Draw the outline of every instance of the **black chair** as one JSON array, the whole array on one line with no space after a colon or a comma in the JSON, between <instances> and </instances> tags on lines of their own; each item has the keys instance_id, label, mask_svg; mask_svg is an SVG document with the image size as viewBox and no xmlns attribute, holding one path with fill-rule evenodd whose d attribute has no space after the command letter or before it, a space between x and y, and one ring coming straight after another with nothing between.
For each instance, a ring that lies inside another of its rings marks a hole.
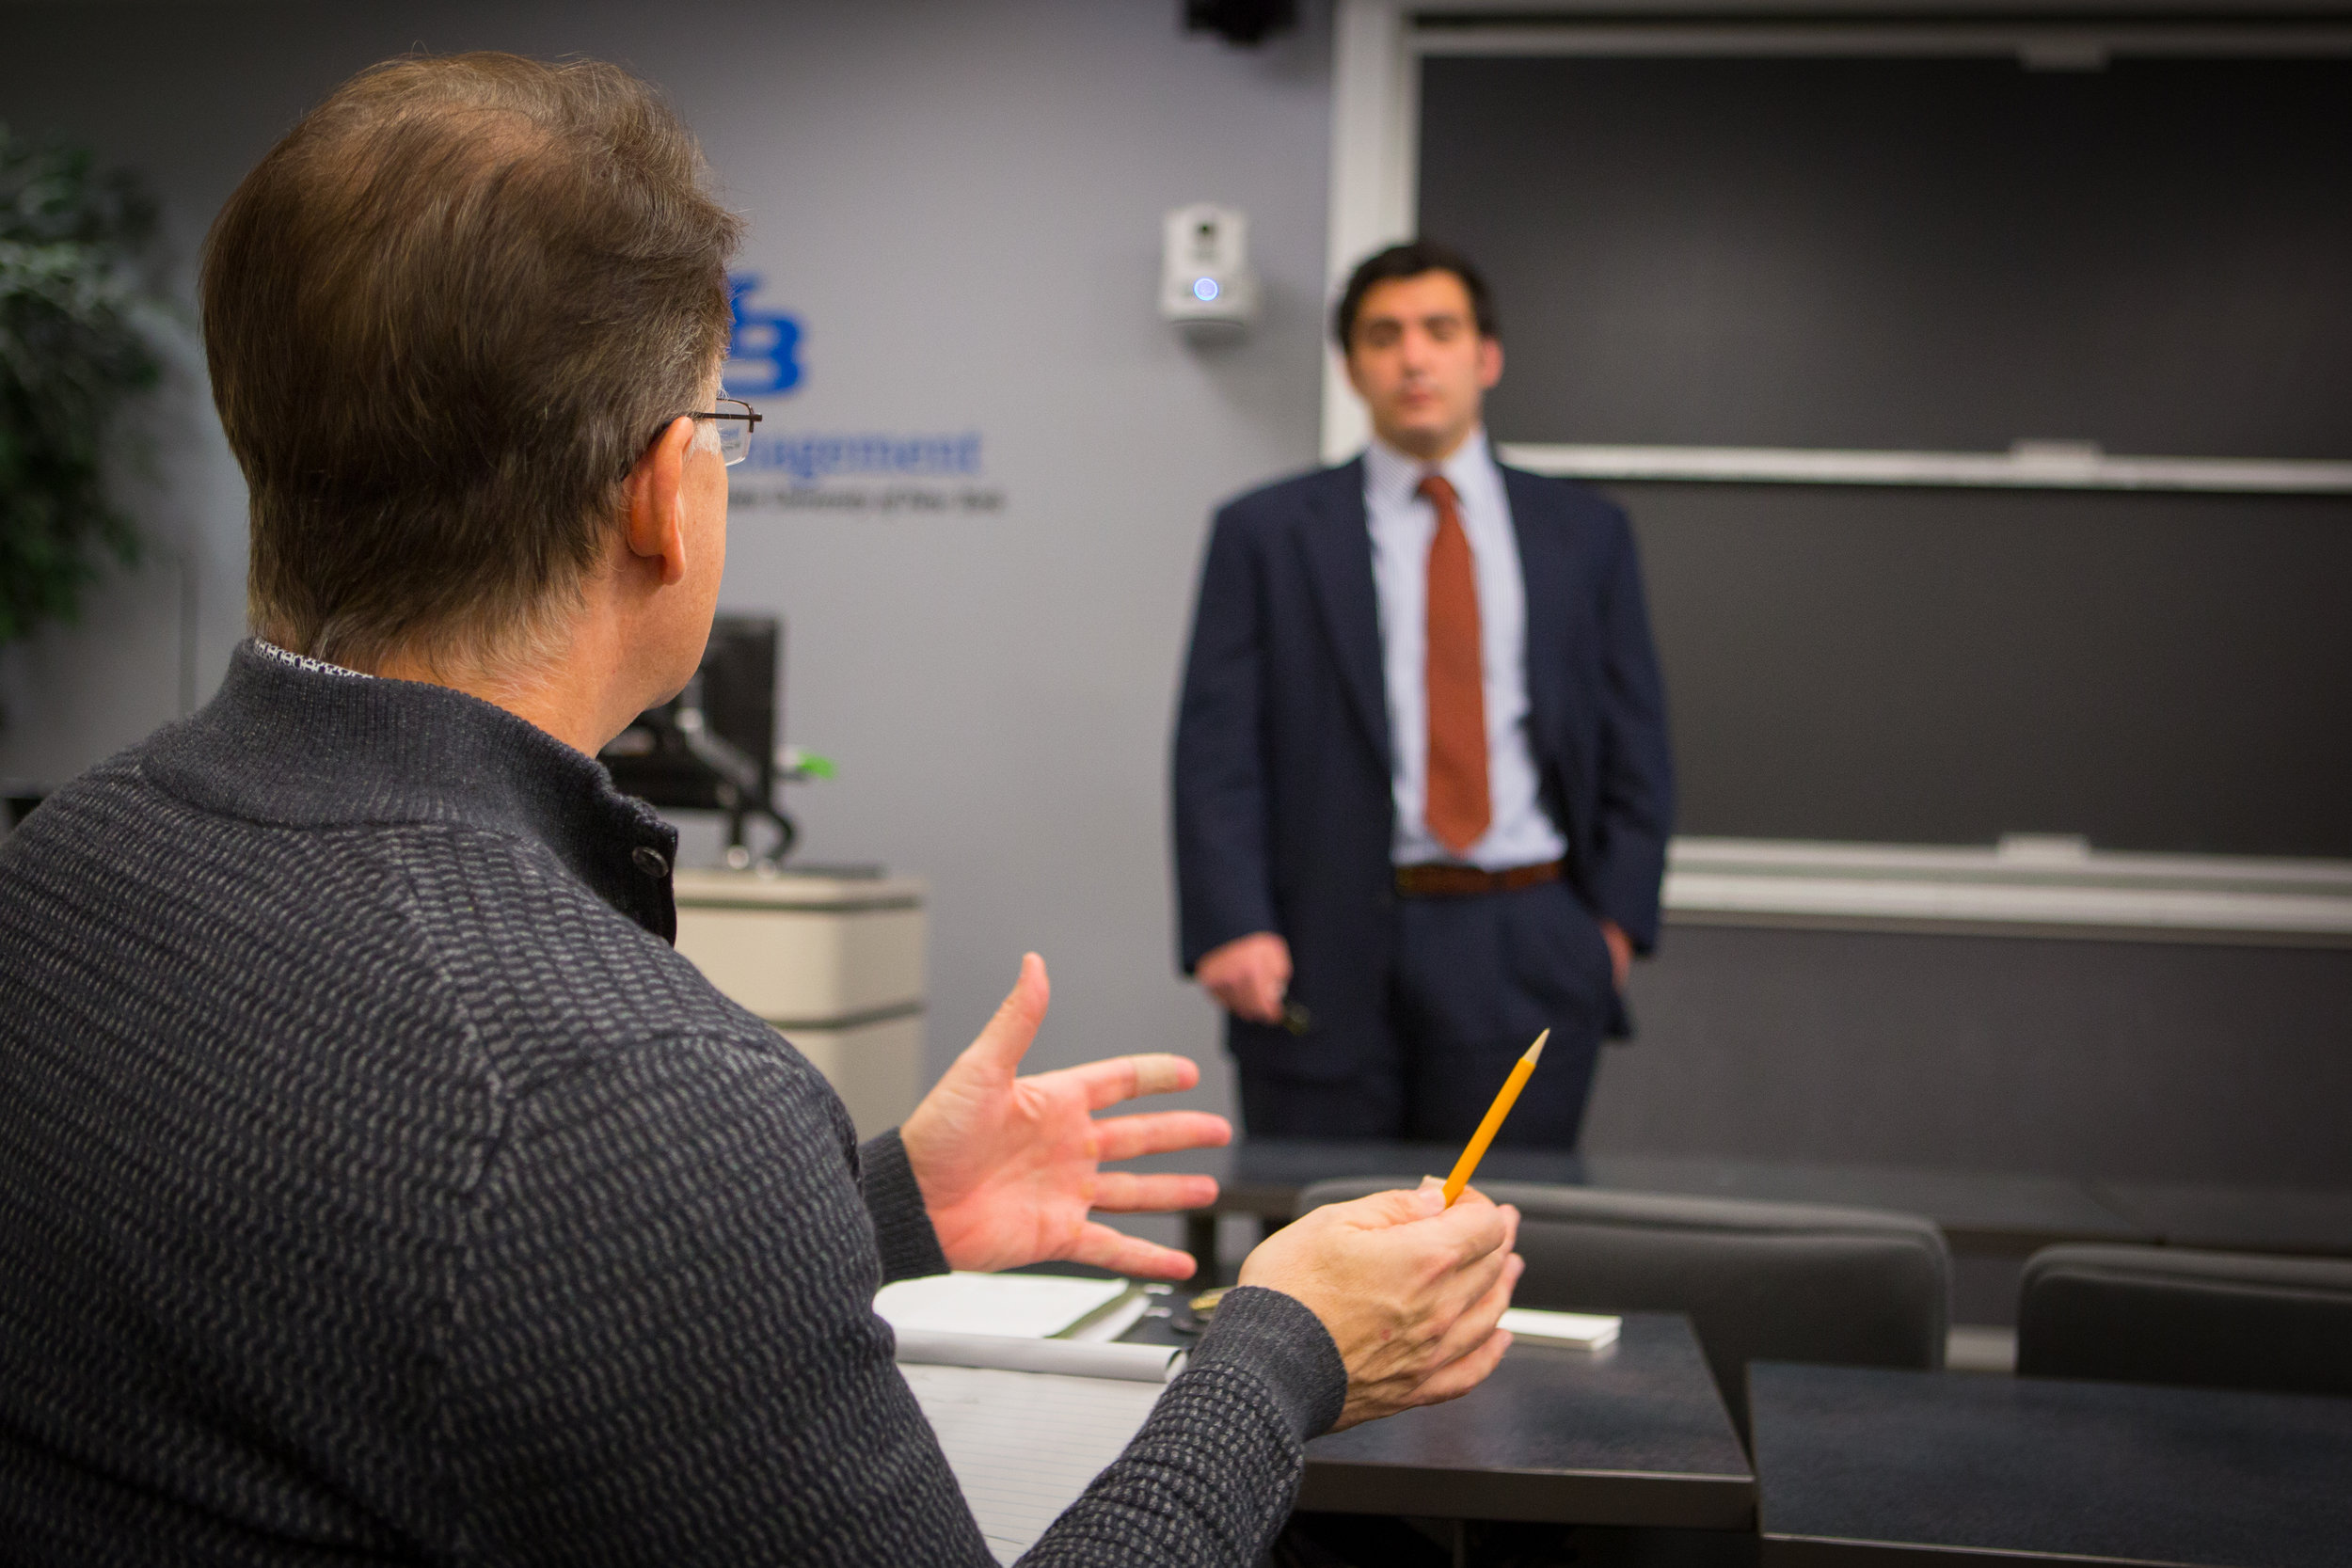
<instances>
[{"instance_id":1,"label":"black chair","mask_svg":"<svg viewBox=\"0 0 2352 1568\"><path fill-rule=\"evenodd\" d=\"M2026 1262L2021 1288L2017 1370L2020 1374L2352 1396L2352 1261L2121 1245L2061 1245L2043 1248Z\"/></svg>"},{"instance_id":2,"label":"black chair","mask_svg":"<svg viewBox=\"0 0 2352 1568\"><path fill-rule=\"evenodd\" d=\"M1688 1313L1742 1439L1747 1433L1745 1365L1755 1359L1928 1369L1943 1366L1952 1265L1941 1231L1926 1218L1881 1211L1629 1193L1496 1180L1479 1190L1522 1212L1518 1249L1528 1265L1514 1297L1517 1306L1608 1312L1656 1310ZM1300 1211L1412 1182L1396 1179L1355 1179L1315 1184L1301 1195Z\"/></svg>"}]
</instances>

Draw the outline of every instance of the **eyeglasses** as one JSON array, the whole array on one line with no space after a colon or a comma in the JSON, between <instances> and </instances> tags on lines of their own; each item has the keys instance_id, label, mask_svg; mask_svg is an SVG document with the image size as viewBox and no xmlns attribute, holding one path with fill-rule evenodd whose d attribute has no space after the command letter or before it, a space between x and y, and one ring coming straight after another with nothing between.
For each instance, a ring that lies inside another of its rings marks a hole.
<instances>
[{"instance_id":1,"label":"eyeglasses","mask_svg":"<svg viewBox=\"0 0 2352 1568\"><path fill-rule=\"evenodd\" d=\"M748 404L738 400L719 397L717 408L711 411L691 413L686 417L700 420L720 420L718 427L720 451L725 464L730 467L742 463L748 455L751 431L764 417Z\"/></svg>"}]
</instances>

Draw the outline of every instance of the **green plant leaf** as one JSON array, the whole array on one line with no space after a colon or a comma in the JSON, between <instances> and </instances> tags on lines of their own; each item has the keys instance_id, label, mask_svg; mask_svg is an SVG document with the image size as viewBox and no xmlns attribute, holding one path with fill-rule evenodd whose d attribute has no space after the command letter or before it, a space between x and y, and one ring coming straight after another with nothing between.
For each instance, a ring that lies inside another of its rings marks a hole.
<instances>
[{"instance_id":1,"label":"green plant leaf","mask_svg":"<svg viewBox=\"0 0 2352 1568\"><path fill-rule=\"evenodd\" d=\"M75 619L84 590L97 579L107 558L126 564L137 559L138 538L131 518L112 501L105 483L107 461L126 441L121 418L132 400L158 383L161 363L138 320L168 307L149 290L157 208L128 171L98 172L88 151L56 140L28 141L0 124L0 644L26 636L44 623Z\"/></svg>"}]
</instances>

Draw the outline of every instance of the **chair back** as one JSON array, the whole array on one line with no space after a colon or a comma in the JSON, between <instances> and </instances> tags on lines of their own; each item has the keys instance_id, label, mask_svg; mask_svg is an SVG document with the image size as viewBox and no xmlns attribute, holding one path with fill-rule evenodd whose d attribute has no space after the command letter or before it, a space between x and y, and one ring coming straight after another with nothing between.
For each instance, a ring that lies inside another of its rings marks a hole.
<instances>
[{"instance_id":1,"label":"chair back","mask_svg":"<svg viewBox=\"0 0 2352 1568\"><path fill-rule=\"evenodd\" d=\"M1607 1191L1496 1180L1479 1190L1521 1211L1518 1250L1527 1262L1514 1305L1589 1311L1675 1311L1690 1316L1724 1400L1744 1439L1747 1432L1745 1365L1755 1359L1928 1369L1943 1366L1952 1269L1947 1246L1932 1221L1883 1211ZM1300 1211L1401 1185L1392 1178L1317 1183L1301 1195Z\"/></svg>"},{"instance_id":2,"label":"chair back","mask_svg":"<svg viewBox=\"0 0 2352 1568\"><path fill-rule=\"evenodd\" d=\"M2026 1261L2021 1287L2017 1370L2021 1374L2352 1396L2352 1261L2119 1245L2063 1245L2044 1248Z\"/></svg>"}]
</instances>

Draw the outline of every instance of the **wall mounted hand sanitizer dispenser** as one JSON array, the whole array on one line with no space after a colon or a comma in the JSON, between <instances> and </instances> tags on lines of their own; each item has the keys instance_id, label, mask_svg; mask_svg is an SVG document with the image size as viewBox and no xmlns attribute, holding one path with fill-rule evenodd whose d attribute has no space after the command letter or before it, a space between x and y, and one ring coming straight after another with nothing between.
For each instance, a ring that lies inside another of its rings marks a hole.
<instances>
[{"instance_id":1,"label":"wall mounted hand sanitizer dispenser","mask_svg":"<svg viewBox=\"0 0 2352 1568\"><path fill-rule=\"evenodd\" d=\"M1247 218L1242 212L1210 203L1199 203L1171 211L1164 217L1164 244L1160 308L1163 318L1183 327L1232 332L1247 327L1256 317L1259 302L1258 279L1247 263Z\"/></svg>"}]
</instances>

